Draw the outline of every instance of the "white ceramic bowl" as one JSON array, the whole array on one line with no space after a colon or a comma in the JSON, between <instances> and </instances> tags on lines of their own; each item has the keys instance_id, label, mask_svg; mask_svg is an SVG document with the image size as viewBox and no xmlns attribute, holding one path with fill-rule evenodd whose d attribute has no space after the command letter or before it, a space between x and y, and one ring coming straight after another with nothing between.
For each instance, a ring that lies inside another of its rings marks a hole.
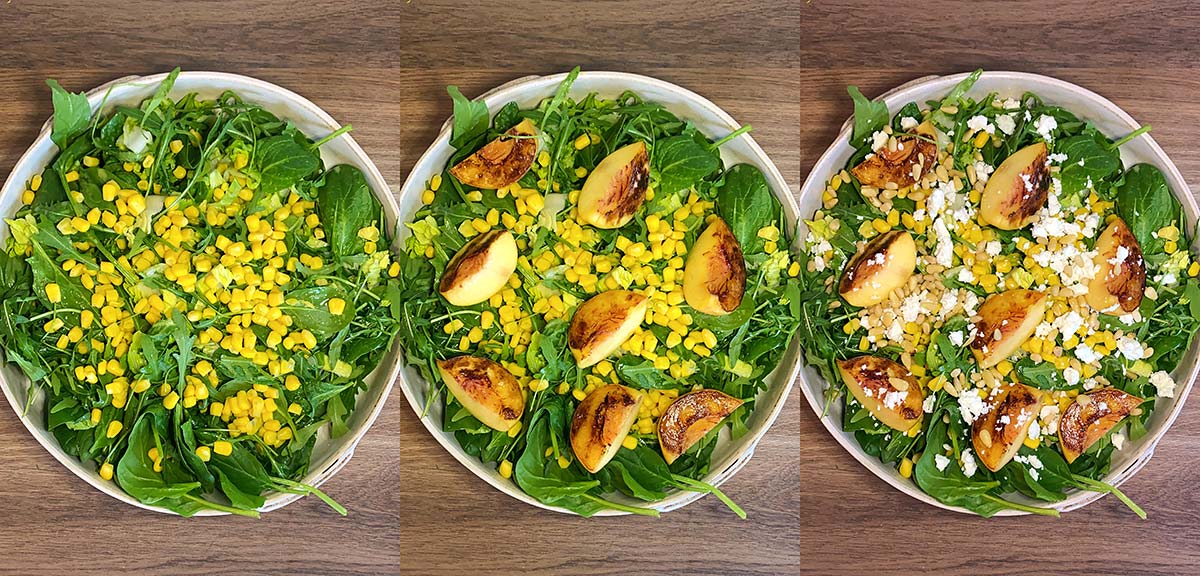
<instances>
[{"instance_id":1,"label":"white ceramic bowl","mask_svg":"<svg viewBox=\"0 0 1200 576\"><path fill-rule=\"evenodd\" d=\"M240 75L210 72L181 72L170 94L174 99L194 91L204 98L215 98L226 90L234 90L247 101L256 103L283 119L290 121L309 137L322 138L340 127L336 121L313 103L293 92L263 81ZM348 423L350 431L338 439L329 439L327 426L320 431L313 450L309 473L301 481L317 487L338 472L349 460L357 443L377 417L392 386L401 356L397 344L382 360L380 366L367 378L368 388L358 396L355 409ZM102 492L129 504L146 509L170 513L167 509L145 505L127 494L114 482L102 480L92 463L83 463L63 452L54 436L45 429L45 406L39 391L26 414L28 379L15 365L6 363L0 366L0 388L23 424L43 447L74 474ZM321 155L326 165L351 164L362 170L372 190L381 203L389 226L397 225L398 208L382 175L349 134L338 137L322 146ZM48 120L33 144L17 162L0 192L0 214L7 218L21 206L20 197L26 182L48 164L58 151L50 139ZM94 111L104 102L106 113L117 104L135 106L152 95L167 74L143 77L124 77L89 91L88 99ZM267 496L262 512L278 509L300 498L293 494L274 493ZM0 219L0 238L8 238L8 225ZM198 515L224 515L221 511L203 510Z\"/></svg>"},{"instance_id":2,"label":"white ceramic bowl","mask_svg":"<svg viewBox=\"0 0 1200 576\"><path fill-rule=\"evenodd\" d=\"M577 99L593 91L604 97L616 97L626 90L633 90L649 101L659 103L682 118L693 122L699 130L710 137L722 137L741 126L713 103L693 92L663 81L640 75L612 72L581 72L568 95ZM757 398L757 406L748 420L749 433L734 442L726 430L722 431L713 453L710 473L703 480L717 486L734 475L749 459L757 443L775 419L782 408L799 366L799 348L794 341L778 367L767 379L769 386ZM473 473L497 489L526 503L546 509L569 513L566 509L546 505L527 495L513 482L500 476L495 467L465 453L453 435L442 430L442 407L439 401L421 421L430 433L452 456ZM726 165L749 163L761 169L775 195L780 201L789 224L794 225L799 211L783 177L751 136L743 135L721 146L721 153ZM408 218L421 206L420 196L429 178L440 172L455 150L449 145L450 129L448 120L437 138L417 162L400 192L401 213ZM481 99L493 114L508 101L515 101L523 108L532 107L545 98L551 97L566 74L548 76L528 76L505 84L483 95ZM428 391L428 384L413 367L405 366L400 372L400 386L418 417L423 413ZM702 494L691 492L675 492L648 507L664 512L682 507L700 498ZM613 495L616 502L645 506L644 502ZM599 515L621 515L627 513L607 510Z\"/></svg>"},{"instance_id":3,"label":"white ceramic bowl","mask_svg":"<svg viewBox=\"0 0 1200 576\"><path fill-rule=\"evenodd\" d=\"M978 98L995 91L1003 97L1019 98L1025 91L1035 92L1048 103L1061 106L1090 122L1110 137L1120 137L1140 127L1133 118L1104 97L1076 85L1046 76L1015 72L985 72L967 94ZM1119 485L1138 471L1149 460L1157 443L1180 412L1199 367L1197 341L1187 352L1173 375L1179 384L1175 398L1158 398L1147 426L1149 433L1138 441L1127 443L1124 449L1113 453L1111 471L1103 480L1113 485ZM942 508L969 513L965 508L944 505L922 491L914 482L899 475L896 469L865 453L852 434L841 430L842 408L839 401L822 421L833 437L866 468L897 489L919 500ZM1195 227L1198 213L1197 205L1182 175L1149 134L1134 139L1120 147L1122 160L1127 167L1137 163L1153 164L1162 170L1174 194L1181 203L1189 226ZM852 126L848 120L835 141L818 160L801 189L799 201L801 212L807 217L821 207L821 193L827 181L843 167L855 150L848 144ZM953 86L966 77L966 73L949 76L928 76L905 84L880 97L893 114L910 101L921 105L930 100L940 100ZM805 365L800 372L800 384L808 402L819 417L824 408L823 391L827 383L814 368ZM1063 512L1080 508L1100 498L1104 494L1080 491L1072 493L1063 501L1052 504L1013 495L1015 501L1037 506L1051 507ZM999 515L1022 515L1026 512L1003 510ZM801 229L799 236L807 236L807 229ZM1195 238L1193 247L1200 243L1200 238Z\"/></svg>"}]
</instances>

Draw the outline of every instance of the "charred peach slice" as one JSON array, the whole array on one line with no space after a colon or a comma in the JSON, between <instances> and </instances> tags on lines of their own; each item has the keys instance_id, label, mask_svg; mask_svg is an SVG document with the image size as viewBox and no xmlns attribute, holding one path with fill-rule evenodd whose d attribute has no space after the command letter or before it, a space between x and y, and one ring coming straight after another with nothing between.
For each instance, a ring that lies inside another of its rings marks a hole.
<instances>
[{"instance_id":1,"label":"charred peach slice","mask_svg":"<svg viewBox=\"0 0 1200 576\"><path fill-rule=\"evenodd\" d=\"M884 188L891 182L900 188L911 186L916 183L914 168L918 164L928 167L933 166L937 157L937 151L935 131L932 124L928 120L917 127L916 133L921 137L902 137L897 139L896 149L882 148L850 170L859 182L865 186Z\"/></svg>"},{"instance_id":2,"label":"charred peach slice","mask_svg":"<svg viewBox=\"0 0 1200 576\"><path fill-rule=\"evenodd\" d=\"M463 246L449 262L439 282L439 293L451 304L457 306L469 306L485 301L504 287L516 269L518 254L516 243L512 235L506 230L492 230L476 237Z\"/></svg>"},{"instance_id":3,"label":"charred peach slice","mask_svg":"<svg viewBox=\"0 0 1200 576\"><path fill-rule=\"evenodd\" d=\"M679 397L663 412L659 419L657 429L659 444L666 462L670 464L717 426L744 402L715 389L702 389Z\"/></svg>"},{"instance_id":4,"label":"charred peach slice","mask_svg":"<svg viewBox=\"0 0 1200 576\"><path fill-rule=\"evenodd\" d=\"M1146 268L1140 246L1132 232L1123 220L1114 216L1095 244L1097 272L1090 283L1086 299L1089 305L1102 313L1131 313L1139 307L1145 290Z\"/></svg>"},{"instance_id":5,"label":"charred peach slice","mask_svg":"<svg viewBox=\"0 0 1200 576\"><path fill-rule=\"evenodd\" d=\"M640 392L617 384L611 384L596 389L582 400L576 409L571 420L570 439L573 451L580 464L590 472L595 473L604 467L616 453L638 416L638 412L643 396Z\"/></svg>"},{"instance_id":6,"label":"charred peach slice","mask_svg":"<svg viewBox=\"0 0 1200 576\"><path fill-rule=\"evenodd\" d=\"M1115 388L1108 387L1093 390L1076 397L1075 402L1066 409L1059 421L1059 435L1060 447L1067 462L1072 462L1126 417L1140 410L1139 405L1145 400Z\"/></svg>"},{"instance_id":7,"label":"charred peach slice","mask_svg":"<svg viewBox=\"0 0 1200 576\"><path fill-rule=\"evenodd\" d=\"M978 215L981 221L1003 230L1017 230L1029 224L1046 203L1050 182L1049 168L1047 164L1048 150L1045 143L1040 142L1020 149L1003 161L988 180L983 192Z\"/></svg>"},{"instance_id":8,"label":"charred peach slice","mask_svg":"<svg viewBox=\"0 0 1200 576\"><path fill-rule=\"evenodd\" d=\"M524 398L519 383L511 373L499 364L487 359L471 356L461 356L437 362L442 379L451 393L467 410L470 414L492 429L506 431L520 421L524 406Z\"/></svg>"},{"instance_id":9,"label":"charred peach slice","mask_svg":"<svg viewBox=\"0 0 1200 576\"><path fill-rule=\"evenodd\" d=\"M683 293L688 304L693 308L705 314L718 316L727 314L738 308L743 298L746 282L746 270L742 251L737 239L723 219L713 216L709 225L697 239L688 255L683 275Z\"/></svg>"},{"instance_id":10,"label":"charred peach slice","mask_svg":"<svg viewBox=\"0 0 1200 576\"><path fill-rule=\"evenodd\" d=\"M876 418L884 424L898 431L907 431L920 422L923 413L922 409L923 397L920 386L911 373L902 365L889 359L875 356L861 356L838 362L839 372L852 395Z\"/></svg>"},{"instance_id":11,"label":"charred peach slice","mask_svg":"<svg viewBox=\"0 0 1200 576\"><path fill-rule=\"evenodd\" d=\"M1026 438L1029 428L1036 418L1042 404L1043 392L1023 384L1009 383L1003 385L990 396L988 411L976 418L972 425L972 443L981 463L993 472L998 470L1016 455Z\"/></svg>"},{"instance_id":12,"label":"charred peach slice","mask_svg":"<svg viewBox=\"0 0 1200 576\"><path fill-rule=\"evenodd\" d=\"M916 265L916 246L910 234L903 230L894 230L876 237L866 244L848 263L841 277L838 285L839 293L847 303L855 306L866 307L876 304L887 298L892 291L904 285L912 275Z\"/></svg>"},{"instance_id":13,"label":"charred peach slice","mask_svg":"<svg viewBox=\"0 0 1200 576\"><path fill-rule=\"evenodd\" d=\"M587 177L578 199L578 211L579 219L598 228L610 229L622 227L631 220L644 202L649 184L649 158L645 143L639 141L616 150L603 159Z\"/></svg>"},{"instance_id":14,"label":"charred peach slice","mask_svg":"<svg viewBox=\"0 0 1200 576\"><path fill-rule=\"evenodd\" d=\"M645 317L649 300L643 295L635 292L620 290L610 290L599 294L586 301L576 309L568 329L568 345L580 368L589 367L596 364L617 350L640 325Z\"/></svg>"},{"instance_id":15,"label":"charred peach slice","mask_svg":"<svg viewBox=\"0 0 1200 576\"><path fill-rule=\"evenodd\" d=\"M520 180L528 171L536 158L538 145L536 135L537 131L531 120L525 119L501 136L493 140L451 168L450 173L463 183L469 186L482 189L498 189L512 184Z\"/></svg>"},{"instance_id":16,"label":"charred peach slice","mask_svg":"<svg viewBox=\"0 0 1200 576\"><path fill-rule=\"evenodd\" d=\"M989 297L978 309L979 320L975 325L976 334L970 346L980 367L987 368L994 366L1018 350L1022 344L1035 330L1037 326L1043 319L1046 307L1046 296L1040 292L1023 289L1012 289Z\"/></svg>"}]
</instances>

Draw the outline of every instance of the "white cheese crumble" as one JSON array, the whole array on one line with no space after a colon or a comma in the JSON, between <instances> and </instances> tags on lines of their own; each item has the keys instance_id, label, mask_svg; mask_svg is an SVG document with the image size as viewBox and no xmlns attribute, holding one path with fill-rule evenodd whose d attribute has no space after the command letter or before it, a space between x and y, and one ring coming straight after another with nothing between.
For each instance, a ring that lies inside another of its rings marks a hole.
<instances>
[{"instance_id":1,"label":"white cheese crumble","mask_svg":"<svg viewBox=\"0 0 1200 576\"><path fill-rule=\"evenodd\" d=\"M919 125L919 121L915 118L906 116L902 118L900 122L902 129L906 130L913 130Z\"/></svg>"},{"instance_id":2,"label":"white cheese crumble","mask_svg":"<svg viewBox=\"0 0 1200 576\"><path fill-rule=\"evenodd\" d=\"M970 449L965 449L962 454L962 464L963 472L967 477L972 477L977 470L977 465L974 457Z\"/></svg>"},{"instance_id":3,"label":"white cheese crumble","mask_svg":"<svg viewBox=\"0 0 1200 576\"><path fill-rule=\"evenodd\" d=\"M923 290L919 293L915 293L911 294L904 299L901 306L901 314L905 322L915 322L922 312L922 305L928 296L928 290Z\"/></svg>"},{"instance_id":4,"label":"white cheese crumble","mask_svg":"<svg viewBox=\"0 0 1200 576\"><path fill-rule=\"evenodd\" d=\"M985 116L977 115L967 120L967 127L972 130L985 132L989 134L994 134L995 128Z\"/></svg>"},{"instance_id":5,"label":"white cheese crumble","mask_svg":"<svg viewBox=\"0 0 1200 576\"><path fill-rule=\"evenodd\" d=\"M994 171L994 167L982 161L975 161L973 166L976 174L976 179L981 183L986 184Z\"/></svg>"},{"instance_id":6,"label":"white cheese crumble","mask_svg":"<svg viewBox=\"0 0 1200 576\"><path fill-rule=\"evenodd\" d=\"M1098 362L1102 357L1102 355L1096 352L1089 346L1085 343L1080 343L1074 350L1076 356L1082 363L1087 364Z\"/></svg>"},{"instance_id":7,"label":"white cheese crumble","mask_svg":"<svg viewBox=\"0 0 1200 576\"><path fill-rule=\"evenodd\" d=\"M958 398L958 403L963 420L966 424L971 425L980 416L987 412L988 407L976 389L963 391Z\"/></svg>"},{"instance_id":8,"label":"white cheese crumble","mask_svg":"<svg viewBox=\"0 0 1200 576\"><path fill-rule=\"evenodd\" d=\"M1111 439L1113 445L1116 450L1122 450L1126 441L1126 436L1125 438L1124 432L1119 432L1112 435Z\"/></svg>"},{"instance_id":9,"label":"white cheese crumble","mask_svg":"<svg viewBox=\"0 0 1200 576\"><path fill-rule=\"evenodd\" d=\"M953 265L953 241L945 223L940 217L934 223L934 231L936 240L935 259L939 265L946 267Z\"/></svg>"},{"instance_id":10,"label":"white cheese crumble","mask_svg":"<svg viewBox=\"0 0 1200 576\"><path fill-rule=\"evenodd\" d=\"M1176 385L1176 383L1168 372L1164 371L1158 371L1150 375L1149 382L1156 387L1156 396L1173 398Z\"/></svg>"},{"instance_id":11,"label":"white cheese crumble","mask_svg":"<svg viewBox=\"0 0 1200 576\"><path fill-rule=\"evenodd\" d=\"M936 395L932 394L926 396L923 402L922 409L924 413L932 413L934 409L936 401Z\"/></svg>"},{"instance_id":12,"label":"white cheese crumble","mask_svg":"<svg viewBox=\"0 0 1200 576\"><path fill-rule=\"evenodd\" d=\"M1142 359L1145 355L1145 350L1141 343L1134 337L1126 335L1120 338L1117 342L1117 347L1120 352L1127 360L1134 361Z\"/></svg>"},{"instance_id":13,"label":"white cheese crumble","mask_svg":"<svg viewBox=\"0 0 1200 576\"><path fill-rule=\"evenodd\" d=\"M886 145L889 137L884 131L877 131L872 134L872 141L871 148L873 152L877 152Z\"/></svg>"},{"instance_id":14,"label":"white cheese crumble","mask_svg":"<svg viewBox=\"0 0 1200 576\"><path fill-rule=\"evenodd\" d=\"M957 347L961 347L964 343L964 333L961 329L948 333L948 338L951 343Z\"/></svg>"},{"instance_id":15,"label":"white cheese crumble","mask_svg":"<svg viewBox=\"0 0 1200 576\"><path fill-rule=\"evenodd\" d=\"M940 454L936 454L934 457L935 468L936 467L938 471L944 471L950 462L949 458L944 455Z\"/></svg>"},{"instance_id":16,"label":"white cheese crumble","mask_svg":"<svg viewBox=\"0 0 1200 576\"><path fill-rule=\"evenodd\" d=\"M1068 367L1063 370L1062 375L1066 383L1071 386L1076 386L1080 380L1081 376L1079 371L1072 367Z\"/></svg>"},{"instance_id":17,"label":"white cheese crumble","mask_svg":"<svg viewBox=\"0 0 1200 576\"><path fill-rule=\"evenodd\" d=\"M1064 342L1074 336L1077 332L1084 324L1084 320L1080 314L1073 309L1067 313L1057 318L1054 322L1053 326L1058 328Z\"/></svg>"},{"instance_id":18,"label":"white cheese crumble","mask_svg":"<svg viewBox=\"0 0 1200 576\"><path fill-rule=\"evenodd\" d=\"M1035 131L1047 142L1051 141L1053 138L1052 132L1058 127L1057 121L1054 117L1046 115L1041 115L1034 124Z\"/></svg>"},{"instance_id":19,"label":"white cheese crumble","mask_svg":"<svg viewBox=\"0 0 1200 576\"><path fill-rule=\"evenodd\" d=\"M1012 113L1000 115L995 118L995 124L1004 134L1009 135L1013 134L1015 127L1015 120Z\"/></svg>"},{"instance_id":20,"label":"white cheese crumble","mask_svg":"<svg viewBox=\"0 0 1200 576\"><path fill-rule=\"evenodd\" d=\"M972 283L976 280L972 270L968 268L964 268L959 271L957 276L957 280L964 283Z\"/></svg>"}]
</instances>

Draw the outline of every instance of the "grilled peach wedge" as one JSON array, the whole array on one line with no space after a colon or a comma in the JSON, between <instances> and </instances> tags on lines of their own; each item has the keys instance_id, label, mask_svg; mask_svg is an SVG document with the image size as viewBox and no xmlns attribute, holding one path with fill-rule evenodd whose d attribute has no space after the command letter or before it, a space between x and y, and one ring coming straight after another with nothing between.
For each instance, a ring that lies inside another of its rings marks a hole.
<instances>
[{"instance_id":1,"label":"grilled peach wedge","mask_svg":"<svg viewBox=\"0 0 1200 576\"><path fill-rule=\"evenodd\" d=\"M487 359L471 356L461 356L437 362L440 376L453 396L465 407L470 414L492 429L506 431L520 421L524 408L524 397L519 383L511 373L499 364Z\"/></svg>"},{"instance_id":2,"label":"grilled peach wedge","mask_svg":"<svg viewBox=\"0 0 1200 576\"><path fill-rule=\"evenodd\" d=\"M617 350L640 325L645 317L649 300L643 295L632 291L610 290L599 294L586 301L576 309L568 329L568 345L580 368L593 366Z\"/></svg>"},{"instance_id":3,"label":"grilled peach wedge","mask_svg":"<svg viewBox=\"0 0 1200 576\"><path fill-rule=\"evenodd\" d=\"M684 271L682 288L685 299L691 307L705 314L717 316L725 315L736 309L742 303L746 282L746 267L740 244L724 220L719 217L713 217L708 226L697 239L688 255Z\"/></svg>"},{"instance_id":4,"label":"grilled peach wedge","mask_svg":"<svg viewBox=\"0 0 1200 576\"><path fill-rule=\"evenodd\" d=\"M1130 313L1139 308L1145 290L1146 268L1140 246L1129 227L1121 218L1113 216L1095 244L1097 272L1090 283L1086 299L1089 305L1102 313L1113 313L1119 311Z\"/></svg>"},{"instance_id":5,"label":"grilled peach wedge","mask_svg":"<svg viewBox=\"0 0 1200 576\"><path fill-rule=\"evenodd\" d=\"M1046 308L1047 298L1040 292L1023 289L1013 289L990 296L978 309L979 320L975 326L976 334L970 345L980 367L986 369L994 366L1018 350L1022 344L1034 331L1043 318Z\"/></svg>"},{"instance_id":6,"label":"grilled peach wedge","mask_svg":"<svg viewBox=\"0 0 1200 576\"><path fill-rule=\"evenodd\" d=\"M1126 417L1139 411L1138 406L1145 400L1115 388L1107 387L1093 390L1077 396L1074 402L1065 411L1059 420L1059 438L1061 450L1068 463L1072 462Z\"/></svg>"},{"instance_id":7,"label":"grilled peach wedge","mask_svg":"<svg viewBox=\"0 0 1200 576\"><path fill-rule=\"evenodd\" d=\"M489 231L474 238L462 247L449 262L439 282L439 293L451 304L457 306L470 306L487 300L505 286L516 269L518 254L516 242L509 231L501 229Z\"/></svg>"},{"instance_id":8,"label":"grilled peach wedge","mask_svg":"<svg viewBox=\"0 0 1200 576\"><path fill-rule=\"evenodd\" d=\"M576 409L571 420L570 439L573 451L580 464L590 472L595 473L604 467L621 447L622 443L636 419L643 396L640 392L617 384L611 384L596 389L582 400Z\"/></svg>"},{"instance_id":9,"label":"grilled peach wedge","mask_svg":"<svg viewBox=\"0 0 1200 576\"><path fill-rule=\"evenodd\" d=\"M875 356L860 356L846 360L838 361L840 375L853 396L877 419L891 428L904 432L919 424L923 413L922 406L924 398L919 384L908 370L902 365L889 359Z\"/></svg>"},{"instance_id":10,"label":"grilled peach wedge","mask_svg":"<svg viewBox=\"0 0 1200 576\"><path fill-rule=\"evenodd\" d=\"M1022 228L1031 222L1046 203L1050 182L1050 173L1047 165L1048 151L1045 143L1040 142L1021 149L1004 160L987 181L982 196L978 215L981 221L1003 230L1014 230Z\"/></svg>"},{"instance_id":11,"label":"grilled peach wedge","mask_svg":"<svg viewBox=\"0 0 1200 576\"><path fill-rule=\"evenodd\" d=\"M989 397L989 409L972 423L972 443L981 463L993 472L1001 468L1016 455L1026 438L1029 428L1036 418L1042 404L1043 392L1034 388L1018 383L1009 383L1003 385Z\"/></svg>"},{"instance_id":12,"label":"grilled peach wedge","mask_svg":"<svg viewBox=\"0 0 1200 576\"><path fill-rule=\"evenodd\" d=\"M903 230L894 230L876 237L866 244L848 263L840 279L838 286L839 293L846 302L854 306L867 307L878 303L886 299L892 291L904 285L912 275L916 265L916 246L910 234Z\"/></svg>"},{"instance_id":13,"label":"grilled peach wedge","mask_svg":"<svg viewBox=\"0 0 1200 576\"><path fill-rule=\"evenodd\" d=\"M891 182L901 188L911 186L916 183L914 168L918 164L928 167L934 166L937 157L936 134L932 123L926 121L917 127L916 133L924 138L902 137L897 139L896 149L881 148L850 171L861 184L877 188L884 188Z\"/></svg>"},{"instance_id":14,"label":"grilled peach wedge","mask_svg":"<svg viewBox=\"0 0 1200 576\"><path fill-rule=\"evenodd\" d=\"M735 398L715 389L702 389L681 396L669 405L659 418L657 430L660 448L666 462L670 464L699 441L734 411L743 404L742 400Z\"/></svg>"},{"instance_id":15,"label":"grilled peach wedge","mask_svg":"<svg viewBox=\"0 0 1200 576\"><path fill-rule=\"evenodd\" d=\"M578 198L578 215L580 220L598 228L609 229L620 228L630 221L644 203L649 183L649 158L645 143L640 141L625 146L613 152L603 159L588 176Z\"/></svg>"},{"instance_id":16,"label":"grilled peach wedge","mask_svg":"<svg viewBox=\"0 0 1200 576\"><path fill-rule=\"evenodd\" d=\"M451 168L450 173L463 183L469 186L482 189L498 189L512 184L520 180L528 171L536 158L538 146L536 137L537 131L532 121L526 119L507 131L505 135L496 138Z\"/></svg>"}]
</instances>

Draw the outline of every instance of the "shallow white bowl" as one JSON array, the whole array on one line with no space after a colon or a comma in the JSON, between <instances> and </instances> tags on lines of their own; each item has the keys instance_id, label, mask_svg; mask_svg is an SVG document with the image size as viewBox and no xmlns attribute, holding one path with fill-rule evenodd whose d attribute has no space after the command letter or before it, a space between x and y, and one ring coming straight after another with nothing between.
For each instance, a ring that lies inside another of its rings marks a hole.
<instances>
[{"instance_id":1,"label":"shallow white bowl","mask_svg":"<svg viewBox=\"0 0 1200 576\"><path fill-rule=\"evenodd\" d=\"M659 103L683 119L692 121L699 130L710 137L721 137L741 127L736 121L710 101L684 88L646 76L613 72L581 72L568 95L576 99L594 91L605 97L616 97L626 90L633 90L649 101ZM794 341L778 367L768 378L768 388L758 395L756 408L748 420L749 433L734 442L723 429L713 453L710 473L703 480L717 486L731 477L749 460L757 443L778 415L791 388L800 360L798 343ZM484 463L465 453L453 435L442 430L442 405L437 402L421 421L436 440L467 469L500 491L529 504L545 509L571 513L565 509L546 505L527 495L513 482L500 476L494 465ZM762 170L774 194L780 201L789 224L794 225L798 213L796 204L783 177L765 153L749 135L743 135L721 146L721 155L726 164L750 163ZM455 150L449 145L450 129L448 120L436 140L417 162L400 192L401 213L408 218L421 206L420 195L430 177L441 172ZM566 73L549 76L528 76L505 84L483 95L481 99L493 114L507 102L515 101L524 109L552 96ZM400 372L400 388L419 417L423 413L429 387L416 369L406 365ZM703 494L688 492L675 492L648 507L664 512L682 507L700 498ZM613 494L614 501L645 506L644 502ZM622 515L627 513L607 510L598 515ZM399 234L407 237L408 228Z\"/></svg>"},{"instance_id":2,"label":"shallow white bowl","mask_svg":"<svg viewBox=\"0 0 1200 576\"><path fill-rule=\"evenodd\" d=\"M1124 136L1140 126L1134 119L1110 101L1091 91L1064 81L1040 75L1015 72L985 72L967 94L977 98L996 91L1003 97L1019 98L1026 91L1035 92L1048 103L1064 107L1111 137ZM1173 375L1179 384L1175 398L1158 398L1147 426L1149 433L1138 441L1127 443L1124 449L1113 453L1111 472L1102 480L1117 486L1141 469L1150 458L1157 443L1180 412L1200 366L1197 340L1187 352ZM908 495L934 506L971 514L964 508L945 505L923 492L914 482L899 475L896 469L865 453L852 434L841 430L842 408L839 401L821 421L837 442L865 467L889 484ZM1162 170L1174 194L1181 202L1188 225L1194 228L1200 211L1182 175L1149 134L1134 139L1120 147L1122 160L1127 167L1137 163L1153 164ZM848 120L836 140L818 160L801 189L799 201L802 214L808 217L821 206L821 193L829 179L844 167L854 151L849 142L851 126ZM939 100L968 73L942 77L928 76L905 84L880 97L893 114L910 101L922 106L929 100ZM800 372L800 385L809 404L819 418L824 408L823 392L827 383L814 368L806 365ZM1079 491L1071 494L1063 501L1051 504L1014 495L1013 500L1032 505L1053 508L1064 512L1080 508L1102 497L1101 493ZM1023 515L1027 512L1004 510L998 515ZM807 236L807 229L802 227L799 237ZM1200 243L1197 237L1192 247Z\"/></svg>"},{"instance_id":3,"label":"shallow white bowl","mask_svg":"<svg viewBox=\"0 0 1200 576\"><path fill-rule=\"evenodd\" d=\"M170 94L173 99L194 91L204 98L215 98L226 90L235 90L245 101L257 103L280 118L290 121L310 138L322 138L340 127L334 119L310 101L295 93L270 83L240 75L211 72L181 72ZM367 380L367 389L360 393L348 424L350 431L338 439L329 439L327 426L320 431L313 450L309 473L301 481L317 487L338 472L349 460L357 443L377 417L392 386L401 356L395 344ZM102 492L129 504L149 510L173 513L163 508L146 505L128 495L115 482L102 480L92 463L83 463L63 451L51 433L45 429L45 412L42 394L38 391L26 414L28 380L16 365L5 363L0 368L0 389L24 425L43 447L74 474ZM395 227L399 211L383 176L351 136L345 134L321 146L321 156L326 165L351 164L362 170L373 192L381 203L388 225ZM21 206L20 197L26 182L50 162L59 149L51 142L48 120L33 144L17 162L0 192L0 214L7 218ZM134 106L152 95L167 74L142 77L124 77L89 91L88 99L94 111L103 103L108 113L116 104ZM274 493L267 496L262 512L278 509L301 498L293 494ZM8 225L0 219L0 238L8 238ZM222 511L204 510L197 515L225 515Z\"/></svg>"}]
</instances>

